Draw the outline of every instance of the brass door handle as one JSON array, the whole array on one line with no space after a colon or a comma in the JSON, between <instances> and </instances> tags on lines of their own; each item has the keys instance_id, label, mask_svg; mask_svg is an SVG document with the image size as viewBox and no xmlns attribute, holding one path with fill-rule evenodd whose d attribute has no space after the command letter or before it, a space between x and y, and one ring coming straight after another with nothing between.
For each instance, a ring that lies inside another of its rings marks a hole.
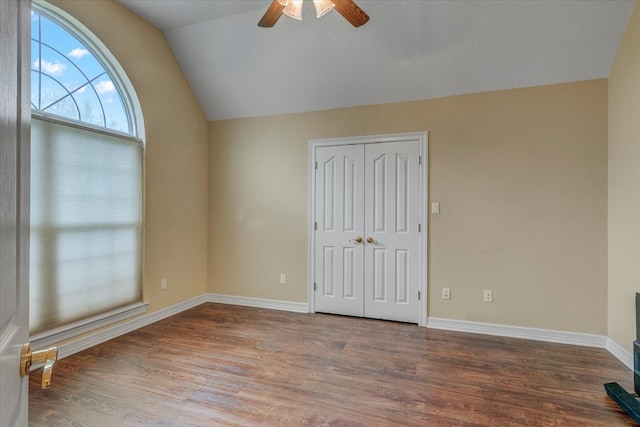
<instances>
[{"instance_id":1,"label":"brass door handle","mask_svg":"<svg viewBox=\"0 0 640 427\"><path fill-rule=\"evenodd\" d=\"M370 244L375 242L375 240L371 237L367 237L366 241Z\"/></svg>"},{"instance_id":2,"label":"brass door handle","mask_svg":"<svg viewBox=\"0 0 640 427\"><path fill-rule=\"evenodd\" d=\"M20 366L20 373L21 377L28 375L32 366L37 365L44 364L41 385L44 390L50 387L53 367L58 358L58 351L57 347L51 347L47 349L36 351L32 351L29 343L23 345Z\"/></svg>"},{"instance_id":3,"label":"brass door handle","mask_svg":"<svg viewBox=\"0 0 640 427\"><path fill-rule=\"evenodd\" d=\"M354 239L350 239L350 242L361 243L363 240L364 239L360 236L358 236Z\"/></svg>"}]
</instances>

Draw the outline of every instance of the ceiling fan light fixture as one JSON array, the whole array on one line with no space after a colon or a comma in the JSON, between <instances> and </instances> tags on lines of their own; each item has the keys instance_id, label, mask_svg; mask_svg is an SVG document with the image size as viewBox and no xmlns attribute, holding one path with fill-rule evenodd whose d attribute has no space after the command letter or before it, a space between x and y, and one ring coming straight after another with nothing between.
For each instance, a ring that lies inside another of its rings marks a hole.
<instances>
[{"instance_id":1,"label":"ceiling fan light fixture","mask_svg":"<svg viewBox=\"0 0 640 427\"><path fill-rule=\"evenodd\" d=\"M352 0L314 0L317 17L321 17L331 10L334 9L354 27L360 27L369 21L369 16ZM271 0L271 3L258 23L258 26L262 28L272 28L283 14L295 19L302 20L302 14L303 0Z\"/></svg>"},{"instance_id":2,"label":"ceiling fan light fixture","mask_svg":"<svg viewBox=\"0 0 640 427\"><path fill-rule=\"evenodd\" d=\"M289 0L283 11L283 13L290 17L298 20L302 20L302 8L303 0Z\"/></svg>"},{"instance_id":3,"label":"ceiling fan light fixture","mask_svg":"<svg viewBox=\"0 0 640 427\"><path fill-rule=\"evenodd\" d=\"M312 0L314 1L314 5L316 10L317 18L319 18L323 16L330 11L335 7L335 4L330 0Z\"/></svg>"}]
</instances>

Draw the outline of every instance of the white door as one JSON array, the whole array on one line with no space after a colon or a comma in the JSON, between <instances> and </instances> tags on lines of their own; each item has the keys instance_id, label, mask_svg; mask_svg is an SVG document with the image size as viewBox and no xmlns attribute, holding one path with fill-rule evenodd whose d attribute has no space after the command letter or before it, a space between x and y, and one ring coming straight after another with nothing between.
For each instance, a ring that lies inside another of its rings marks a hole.
<instances>
[{"instance_id":1,"label":"white door","mask_svg":"<svg viewBox=\"0 0 640 427\"><path fill-rule=\"evenodd\" d=\"M315 148L315 192L314 299L315 311L419 323L420 258L419 230L420 182L420 141L414 140L397 142L363 143L350 145L320 146Z\"/></svg>"},{"instance_id":2,"label":"white door","mask_svg":"<svg viewBox=\"0 0 640 427\"><path fill-rule=\"evenodd\" d=\"M332 147L317 147L316 152L316 246L315 254L316 290L315 307L317 311L356 316L363 316L364 298L364 247L363 243L364 219L364 148L361 144Z\"/></svg>"},{"instance_id":3,"label":"white door","mask_svg":"<svg viewBox=\"0 0 640 427\"><path fill-rule=\"evenodd\" d=\"M365 298L364 313L366 317L418 323L419 259L419 202L420 198L419 167L420 146L418 141L366 144L365 167L366 199L365 206Z\"/></svg>"},{"instance_id":4,"label":"white door","mask_svg":"<svg viewBox=\"0 0 640 427\"><path fill-rule=\"evenodd\" d=\"M2 0L0 4L0 385L0 426L26 426L28 405L28 379L20 376L20 357L23 344L28 342L28 267L29 217L29 122L30 114L29 77L30 1Z\"/></svg>"}]
</instances>

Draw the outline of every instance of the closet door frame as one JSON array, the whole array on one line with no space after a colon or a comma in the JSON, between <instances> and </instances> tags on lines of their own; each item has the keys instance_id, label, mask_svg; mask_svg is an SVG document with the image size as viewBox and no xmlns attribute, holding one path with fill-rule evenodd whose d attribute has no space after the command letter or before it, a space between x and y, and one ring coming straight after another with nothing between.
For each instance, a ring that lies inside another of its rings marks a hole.
<instances>
[{"instance_id":1,"label":"closet door frame","mask_svg":"<svg viewBox=\"0 0 640 427\"><path fill-rule=\"evenodd\" d=\"M428 287L428 223L426 204L429 200L428 193L428 132L412 132L404 133L327 139L315 139L309 141L309 162L308 169L309 175L308 222L308 312L315 313L315 293L314 289L315 267L315 234L316 220L315 216L316 208L316 147L362 144L371 144L389 142L395 142L418 141L420 148L419 209L418 217L420 226L419 247L419 290L420 291L418 325L427 327Z\"/></svg>"}]
</instances>

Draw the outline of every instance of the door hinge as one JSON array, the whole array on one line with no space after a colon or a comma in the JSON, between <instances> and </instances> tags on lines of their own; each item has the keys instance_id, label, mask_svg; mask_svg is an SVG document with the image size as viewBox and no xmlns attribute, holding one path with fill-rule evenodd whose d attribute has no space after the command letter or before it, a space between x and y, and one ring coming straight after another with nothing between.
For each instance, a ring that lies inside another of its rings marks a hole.
<instances>
[{"instance_id":1,"label":"door hinge","mask_svg":"<svg viewBox=\"0 0 640 427\"><path fill-rule=\"evenodd\" d=\"M318 163L319 162L315 161L315 168L317 171L318 167Z\"/></svg>"},{"instance_id":2,"label":"door hinge","mask_svg":"<svg viewBox=\"0 0 640 427\"><path fill-rule=\"evenodd\" d=\"M317 230L317 222L314 222L314 230Z\"/></svg>"},{"instance_id":3,"label":"door hinge","mask_svg":"<svg viewBox=\"0 0 640 427\"><path fill-rule=\"evenodd\" d=\"M421 300L421 293L422 292L418 291L418 300Z\"/></svg>"},{"instance_id":4,"label":"door hinge","mask_svg":"<svg viewBox=\"0 0 640 427\"><path fill-rule=\"evenodd\" d=\"M422 163L422 156L419 156L419 165L423 164Z\"/></svg>"},{"instance_id":5,"label":"door hinge","mask_svg":"<svg viewBox=\"0 0 640 427\"><path fill-rule=\"evenodd\" d=\"M313 286L313 290L316 291L317 289L317 285L314 281Z\"/></svg>"},{"instance_id":6,"label":"door hinge","mask_svg":"<svg viewBox=\"0 0 640 427\"><path fill-rule=\"evenodd\" d=\"M418 231L420 234L421 230L421 224L418 224Z\"/></svg>"}]
</instances>

